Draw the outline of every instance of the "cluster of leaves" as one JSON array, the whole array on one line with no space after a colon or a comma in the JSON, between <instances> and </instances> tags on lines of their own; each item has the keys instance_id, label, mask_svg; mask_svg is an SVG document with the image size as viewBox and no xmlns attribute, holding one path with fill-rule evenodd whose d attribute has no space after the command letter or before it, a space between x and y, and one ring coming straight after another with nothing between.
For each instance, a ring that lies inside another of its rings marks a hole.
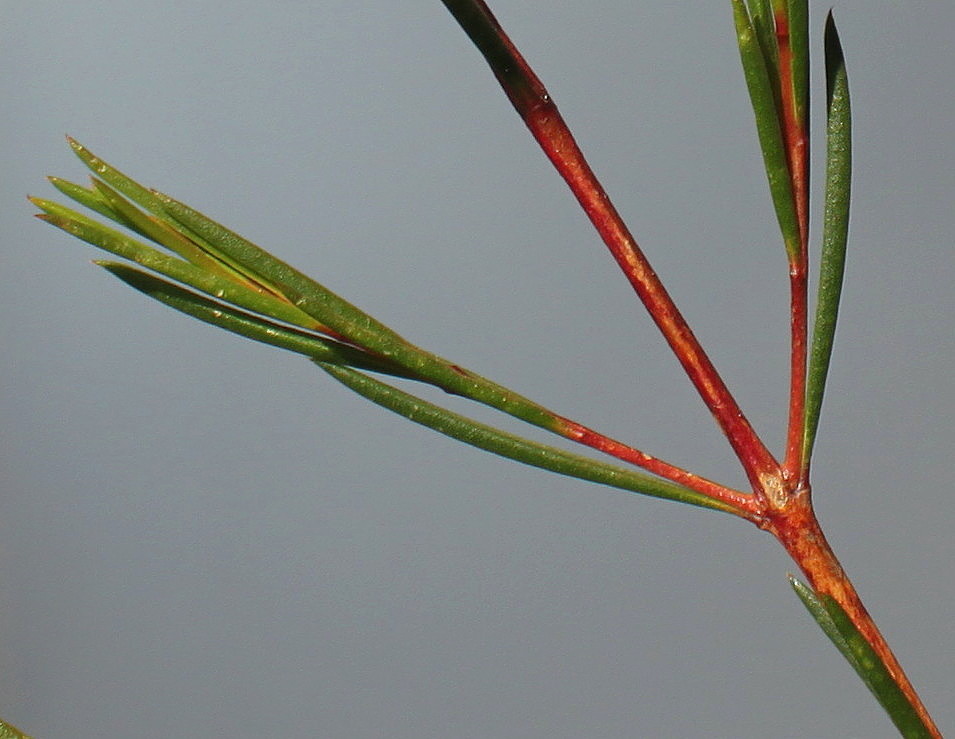
<instances>
[{"instance_id":1,"label":"cluster of leaves","mask_svg":"<svg viewBox=\"0 0 955 739\"><path fill-rule=\"evenodd\" d=\"M70 138L72 149L94 174L89 187L50 177L52 184L65 195L137 236L133 236L53 201L31 198L43 213L38 217L89 243L147 269L113 261L95 262L131 286L181 312L246 337L307 356L334 378L369 399L420 424L477 447L532 465L575 477L628 490L723 510L730 509L692 489L631 469L609 464L517 436L456 414L376 378L370 372L429 383L449 393L465 397L562 436L580 435L565 418L487 379L411 344L392 330L320 284L235 233L171 197L143 187Z\"/></svg>"}]
</instances>

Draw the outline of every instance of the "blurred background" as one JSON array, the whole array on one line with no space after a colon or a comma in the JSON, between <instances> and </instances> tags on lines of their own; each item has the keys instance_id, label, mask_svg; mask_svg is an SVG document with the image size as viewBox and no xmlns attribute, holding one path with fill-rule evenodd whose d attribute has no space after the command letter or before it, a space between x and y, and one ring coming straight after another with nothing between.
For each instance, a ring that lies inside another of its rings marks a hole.
<instances>
[{"instance_id":1,"label":"blurred background","mask_svg":"<svg viewBox=\"0 0 955 739\"><path fill-rule=\"evenodd\" d=\"M0 83L4 173L0 181L0 333L0 715L38 737L311 736L338 738L889 737L894 729L785 582L792 565L774 540L736 518L565 479L493 457L417 427L350 394L301 358L233 337L154 304L88 263L100 253L33 219L26 194L58 198L43 176L86 179L62 137L67 133L134 178L182 199L296 265L416 342L583 422L727 484L744 484L732 454L599 240L510 107L477 52L439 2L56 2L0 3ZM848 61L856 137L853 218L844 305L814 466L817 509L834 547L943 731L954 726L953 450L955 69L952 4L839 1L835 9ZM735 45L730 3L494 1L497 16L546 83L609 192L757 429L777 451L784 435L787 352L787 278ZM814 240L819 237L824 102L821 48L825 6L814 8Z\"/></svg>"}]
</instances>

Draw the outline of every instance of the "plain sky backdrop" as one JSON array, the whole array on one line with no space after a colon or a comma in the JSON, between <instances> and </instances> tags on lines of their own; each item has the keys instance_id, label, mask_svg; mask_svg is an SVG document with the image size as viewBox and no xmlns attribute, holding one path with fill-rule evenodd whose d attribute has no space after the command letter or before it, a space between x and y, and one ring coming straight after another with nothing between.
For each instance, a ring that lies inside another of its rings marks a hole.
<instances>
[{"instance_id":1,"label":"plain sky backdrop","mask_svg":"<svg viewBox=\"0 0 955 739\"><path fill-rule=\"evenodd\" d=\"M722 482L743 484L732 454L594 233L505 100L482 60L439 1L22 2L0 1L0 125L4 166L0 186L0 388L0 716L45 739L274 736L342 739L708 737L890 737L894 729L785 582L792 565L770 537L732 517L565 479L481 453L406 422L350 394L299 357L235 338L151 302L88 263L100 253L32 219L26 194L55 197L43 176L86 177L62 138L67 132L132 176L188 202L275 252L423 345L570 416ZM955 281L955 5L946 1L838 0L835 9L846 51L856 118L855 196L844 307L814 466L817 509L838 554L943 730L955 731L953 388ZM758 430L779 450L785 417L787 281L737 56L729 2L495 1L498 17L545 81L612 196ZM826 5L812 14L815 131L822 130L821 36ZM813 181L823 171L817 134Z\"/></svg>"}]
</instances>

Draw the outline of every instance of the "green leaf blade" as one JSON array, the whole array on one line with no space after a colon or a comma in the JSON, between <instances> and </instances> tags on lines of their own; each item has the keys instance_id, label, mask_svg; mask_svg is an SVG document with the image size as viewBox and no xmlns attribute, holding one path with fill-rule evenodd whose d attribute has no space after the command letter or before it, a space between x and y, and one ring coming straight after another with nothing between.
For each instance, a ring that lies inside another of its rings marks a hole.
<instances>
[{"instance_id":1,"label":"green leaf blade","mask_svg":"<svg viewBox=\"0 0 955 739\"><path fill-rule=\"evenodd\" d=\"M797 118L801 123L803 130L808 133L809 125L810 46L809 31L809 5L808 0L788 0L788 16L792 71L792 77L795 113Z\"/></svg>"},{"instance_id":2,"label":"green leaf blade","mask_svg":"<svg viewBox=\"0 0 955 739\"><path fill-rule=\"evenodd\" d=\"M49 182L60 192L81 205L127 228L134 228L133 224L123 219L121 215L115 211L96 189L88 189L82 186L57 177L48 177Z\"/></svg>"},{"instance_id":3,"label":"green leaf blade","mask_svg":"<svg viewBox=\"0 0 955 739\"><path fill-rule=\"evenodd\" d=\"M238 234L183 203L163 194L157 194L165 211L176 223L199 236L243 272L271 286L306 313L357 345L364 346L384 355L407 343L393 331L327 288Z\"/></svg>"},{"instance_id":4,"label":"green leaf blade","mask_svg":"<svg viewBox=\"0 0 955 739\"><path fill-rule=\"evenodd\" d=\"M70 136L66 138L73 151L89 170L134 203L157 216L161 216L163 212L161 201L148 189L96 156L84 146Z\"/></svg>"},{"instance_id":5,"label":"green leaf blade","mask_svg":"<svg viewBox=\"0 0 955 739\"><path fill-rule=\"evenodd\" d=\"M317 362L322 369L347 387L375 403L412 421L470 445L528 465L584 480L654 497L662 498L739 515L736 509L683 486L640 472L612 465L526 439L483 424L450 411L347 367Z\"/></svg>"},{"instance_id":6,"label":"green leaf blade","mask_svg":"<svg viewBox=\"0 0 955 739\"><path fill-rule=\"evenodd\" d=\"M819 285L807 380L806 413L803 440L803 463L808 465L815 441L832 353L844 275L849 223L852 159L851 106L843 52L835 24L830 13L826 26L825 38L827 81L827 155L825 201Z\"/></svg>"},{"instance_id":7,"label":"green leaf blade","mask_svg":"<svg viewBox=\"0 0 955 739\"><path fill-rule=\"evenodd\" d=\"M774 93L775 103L779 106L780 102L776 93L779 88L779 65L777 39L775 33L775 20L771 0L748 0L747 3L750 17Z\"/></svg>"},{"instance_id":8,"label":"green leaf blade","mask_svg":"<svg viewBox=\"0 0 955 739\"><path fill-rule=\"evenodd\" d=\"M333 292L239 235L171 197L147 190L71 141L87 166L110 183L80 195L85 200L95 197L110 219L168 243L168 236L155 230L155 226L118 195L126 195L152 212L159 209L161 221L222 263L236 266L238 271L271 292L259 292L247 284L169 255L54 202L33 198L33 202L46 213L39 217L78 238L215 298L295 326L332 334L379 357L384 365L453 393L484 404L554 433L560 425L558 416L518 394L417 347Z\"/></svg>"},{"instance_id":9,"label":"green leaf blade","mask_svg":"<svg viewBox=\"0 0 955 739\"><path fill-rule=\"evenodd\" d=\"M907 699L884 664L838 603L830 596L819 593L790 575L790 584L806 608L879 702L903 737L910 739L928 739L934 735L919 716L918 711Z\"/></svg>"},{"instance_id":10,"label":"green leaf blade","mask_svg":"<svg viewBox=\"0 0 955 739\"><path fill-rule=\"evenodd\" d=\"M171 217L200 236L252 274L260 277L279 291L298 308L330 328L351 343L403 367L415 376L445 390L490 406L529 423L553 431L558 425L557 415L526 398L415 346L394 331L319 283L230 230L184 204L164 195L159 195Z\"/></svg>"},{"instance_id":11,"label":"green leaf blade","mask_svg":"<svg viewBox=\"0 0 955 739\"><path fill-rule=\"evenodd\" d=\"M211 296L293 325L312 330L320 330L322 326L290 304L270 294L257 291L220 275L203 270L191 263L170 255L54 202L33 198L32 202L45 212L38 217L54 226L85 242L191 287Z\"/></svg>"},{"instance_id":12,"label":"green leaf blade","mask_svg":"<svg viewBox=\"0 0 955 739\"><path fill-rule=\"evenodd\" d=\"M212 270L224 275L228 275L238 279L243 279L241 273L233 271L193 241L164 222L141 211L136 206L100 180L93 178L94 189L115 213L129 223L129 227L139 234L168 249L173 253L201 268Z\"/></svg>"},{"instance_id":13,"label":"green leaf blade","mask_svg":"<svg viewBox=\"0 0 955 739\"><path fill-rule=\"evenodd\" d=\"M589 430L581 437L581 426L502 386L416 346L319 283L234 232L187 205L161 193L145 189L75 144L83 161L104 181L94 178L94 189L79 196L107 209L108 216L185 258L176 258L56 204L35 200L36 204L47 211L45 219L73 235L211 297L212 303L167 283L115 265L108 267L116 276L177 309L239 334L338 364L345 361L323 353L334 339L355 349L362 357L352 356L347 363L367 369L415 379L488 406L567 439L593 447L611 456L640 459L640 453L608 438L606 448L592 441L601 435ZM739 513L735 506L718 502L692 490L693 503ZM326 335L305 337L270 323L269 318ZM211 264L176 242L184 238L217 263ZM237 274L213 269L221 265L235 266ZM251 311L255 316L233 310L224 303ZM137 209L136 203L151 212L155 218ZM680 486L681 495L691 488Z\"/></svg>"},{"instance_id":14,"label":"green leaf blade","mask_svg":"<svg viewBox=\"0 0 955 739\"><path fill-rule=\"evenodd\" d=\"M772 201L789 260L798 262L800 251L800 239L797 213L783 135L782 116L778 100L778 84L773 83L773 60L767 58L763 50L759 34L742 0L733 0L734 18L741 61L755 117L758 138L760 143Z\"/></svg>"},{"instance_id":15,"label":"green leaf blade","mask_svg":"<svg viewBox=\"0 0 955 739\"><path fill-rule=\"evenodd\" d=\"M130 286L156 300L194 318L244 337L300 354L319 361L356 367L360 369L391 374L406 378L410 377L407 373L358 349L329 338L276 323L256 315L238 310L226 304L211 300L151 274L122 263L98 260L96 263Z\"/></svg>"}]
</instances>

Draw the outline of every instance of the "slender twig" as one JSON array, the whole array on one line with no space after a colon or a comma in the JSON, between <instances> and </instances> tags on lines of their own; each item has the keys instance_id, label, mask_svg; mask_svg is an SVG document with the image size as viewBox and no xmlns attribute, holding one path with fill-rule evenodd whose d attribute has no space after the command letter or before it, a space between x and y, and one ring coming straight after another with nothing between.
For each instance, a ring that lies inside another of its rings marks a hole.
<instances>
[{"instance_id":1,"label":"slender twig","mask_svg":"<svg viewBox=\"0 0 955 739\"><path fill-rule=\"evenodd\" d=\"M806 576L815 591L832 597L844 610L853 623L885 665L893 679L916 711L932 737L943 738L908 677L869 613L826 539L813 511L808 489L802 491L790 500L786 512L766 527L781 543Z\"/></svg>"},{"instance_id":2,"label":"slender twig","mask_svg":"<svg viewBox=\"0 0 955 739\"><path fill-rule=\"evenodd\" d=\"M660 330L738 456L754 489L763 488L766 478L779 478L780 466L755 432L637 244L590 167L545 87L512 43L482 0L442 0L486 59L509 99L547 156L567 183Z\"/></svg>"},{"instance_id":3,"label":"slender twig","mask_svg":"<svg viewBox=\"0 0 955 739\"><path fill-rule=\"evenodd\" d=\"M717 483L666 462L568 419L560 417L556 431L567 438L621 460L642 468L654 474L685 486L712 498L726 503L739 510L739 515L754 522L761 519L762 507L759 498L751 493L745 493Z\"/></svg>"},{"instance_id":4,"label":"slender twig","mask_svg":"<svg viewBox=\"0 0 955 739\"><path fill-rule=\"evenodd\" d=\"M778 54L782 133L785 145L798 228L798 249L791 253L789 263L791 304L790 315L791 345L789 410L785 459L782 466L787 479L794 479L802 467L803 436L804 432L808 334L808 124L804 111L798 110L794 80L794 57L790 36L790 20L787 7L784 3L782 8L773 15Z\"/></svg>"}]
</instances>

